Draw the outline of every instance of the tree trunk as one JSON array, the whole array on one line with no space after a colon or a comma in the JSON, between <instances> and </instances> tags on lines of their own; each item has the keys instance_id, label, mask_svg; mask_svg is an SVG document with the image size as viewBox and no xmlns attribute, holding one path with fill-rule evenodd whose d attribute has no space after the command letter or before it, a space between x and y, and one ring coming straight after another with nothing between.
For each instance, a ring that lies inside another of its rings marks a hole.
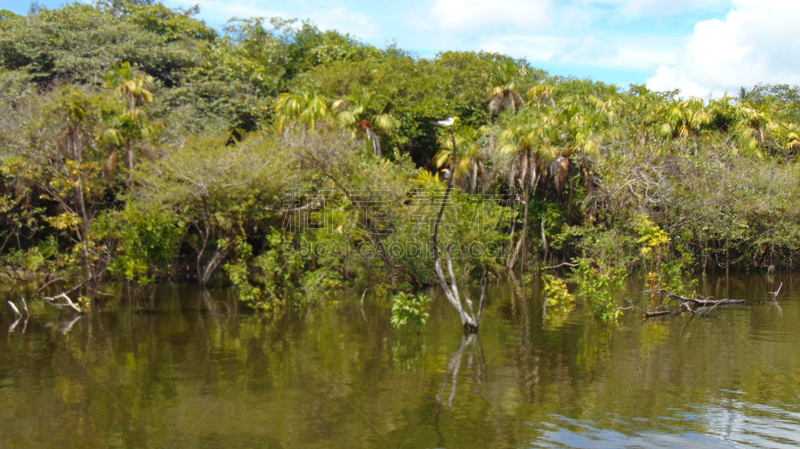
<instances>
[{"instance_id":1,"label":"tree trunk","mask_svg":"<svg viewBox=\"0 0 800 449\"><path fill-rule=\"evenodd\" d=\"M82 152L79 147L77 130L69 128L69 141L72 147L73 159L77 162L78 166L77 172L78 176L76 187L76 200L78 204L78 209L81 215L81 224L82 232L79 233L78 239L81 244L83 255L83 261L88 281L93 278L93 272L86 244L86 240L88 236L90 225L90 221L86 210L81 170L82 156Z\"/></svg>"},{"instance_id":2,"label":"tree trunk","mask_svg":"<svg viewBox=\"0 0 800 449\"><path fill-rule=\"evenodd\" d=\"M216 271L220 264L224 261L227 251L217 248L217 249L209 262L203 267L201 260L202 254L198 255L197 267L198 271L198 280L201 286L205 287L211 277Z\"/></svg>"},{"instance_id":3,"label":"tree trunk","mask_svg":"<svg viewBox=\"0 0 800 449\"><path fill-rule=\"evenodd\" d=\"M378 156L382 156L382 151L379 139L377 133L373 130L371 126L367 126L366 131L367 137L370 142L372 149L373 153Z\"/></svg>"},{"instance_id":4,"label":"tree trunk","mask_svg":"<svg viewBox=\"0 0 800 449\"><path fill-rule=\"evenodd\" d=\"M530 148L528 149L525 156L525 169L523 173L524 209L523 227L521 235L513 252L509 257L507 266L510 271L515 268L522 250L523 257L522 270L524 271L526 262L525 249L528 229L529 213L529 205L531 198L531 190L534 183L538 182L538 173L534 162L532 161ZM531 176L531 182L527 181L528 176Z\"/></svg>"},{"instance_id":5,"label":"tree trunk","mask_svg":"<svg viewBox=\"0 0 800 449\"><path fill-rule=\"evenodd\" d=\"M384 263L384 265L389 275L391 284L393 289L396 290L397 286L393 263L387 252L385 247L377 234L375 234L376 247L378 248L379 252Z\"/></svg>"},{"instance_id":6,"label":"tree trunk","mask_svg":"<svg viewBox=\"0 0 800 449\"><path fill-rule=\"evenodd\" d=\"M473 194L477 193L477 187L478 169L478 165L474 159L472 161L472 171L471 186L470 193Z\"/></svg>"},{"instance_id":7,"label":"tree trunk","mask_svg":"<svg viewBox=\"0 0 800 449\"><path fill-rule=\"evenodd\" d=\"M130 137L126 139L126 149L125 160L127 172L126 177L126 188L131 189L133 184L133 180L132 180L134 164L133 158L133 154L131 138Z\"/></svg>"},{"instance_id":8,"label":"tree trunk","mask_svg":"<svg viewBox=\"0 0 800 449\"><path fill-rule=\"evenodd\" d=\"M446 247L445 253L449 277L449 282L445 274L441 262L441 253L438 243L438 231L442 216L454 182L452 176L448 179L446 192L439 209L434 226L434 231L432 239L433 244L434 267L440 283L448 300L458 313L465 332L474 333L478 332L487 295L487 271L485 267L482 282L481 296L477 314L475 314L471 301L465 296L465 301L470 311L465 310L459 293L450 255L449 246ZM453 166L457 166L455 137L452 128L450 128L451 140L453 147Z\"/></svg>"}]
</instances>

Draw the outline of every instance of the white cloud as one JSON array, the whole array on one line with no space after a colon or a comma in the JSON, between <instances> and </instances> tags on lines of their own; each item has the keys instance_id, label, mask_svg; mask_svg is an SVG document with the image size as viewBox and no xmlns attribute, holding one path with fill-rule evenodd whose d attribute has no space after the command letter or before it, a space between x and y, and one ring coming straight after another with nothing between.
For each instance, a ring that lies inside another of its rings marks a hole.
<instances>
[{"instance_id":1,"label":"white cloud","mask_svg":"<svg viewBox=\"0 0 800 449\"><path fill-rule=\"evenodd\" d=\"M606 67L616 67L626 69L652 72L661 64L676 63L674 48L681 46L683 39L679 38L661 38L649 36L639 36L634 39L627 38L617 44L615 55L611 58L598 60L594 64Z\"/></svg>"},{"instance_id":2,"label":"white cloud","mask_svg":"<svg viewBox=\"0 0 800 449\"><path fill-rule=\"evenodd\" d=\"M214 0L174 0L169 2L185 8L196 5L200 7L201 14L203 17L216 23L224 23L232 17L244 18L257 17L272 17L281 15L279 11L272 9L263 8L257 1L239 0L234 1Z\"/></svg>"},{"instance_id":3,"label":"white cloud","mask_svg":"<svg viewBox=\"0 0 800 449\"><path fill-rule=\"evenodd\" d=\"M678 55L676 63L660 65L655 75L646 82L653 89L665 90L679 88L684 94L704 97L713 92L714 96L720 96L726 91L735 91L742 86L751 86L759 82L800 84L800 41L797 37L795 20L800 12L800 4L771 0L733 0L734 8L724 20L708 20L697 24L691 37Z\"/></svg>"},{"instance_id":4,"label":"white cloud","mask_svg":"<svg viewBox=\"0 0 800 449\"><path fill-rule=\"evenodd\" d=\"M371 17L364 14L354 12L343 7L337 7L313 13L309 17L313 22L322 29L336 30L345 33L349 33L363 39L368 39L379 38L379 28L375 22L371 22Z\"/></svg>"},{"instance_id":5,"label":"white cloud","mask_svg":"<svg viewBox=\"0 0 800 449\"><path fill-rule=\"evenodd\" d=\"M304 10L298 10L294 4L291 8L280 8L272 2L267 2L273 7L264 7L262 1L256 0L175 0L171 2L186 7L199 5L203 16L214 24L222 24L232 17L244 18L257 17L269 18L274 17L309 19L322 30L336 30L343 33L349 33L363 39L370 39L379 38L379 27L375 22L371 22L371 17L364 14L352 11L334 2L314 2L310 4L303 2ZM311 13L304 13L305 7Z\"/></svg>"},{"instance_id":6,"label":"white cloud","mask_svg":"<svg viewBox=\"0 0 800 449\"><path fill-rule=\"evenodd\" d=\"M472 33L492 26L503 25L513 25L520 28L529 28L545 26L550 22L549 11L549 0L436 0L428 12L428 17L432 24L443 31L449 32Z\"/></svg>"},{"instance_id":7,"label":"white cloud","mask_svg":"<svg viewBox=\"0 0 800 449\"><path fill-rule=\"evenodd\" d=\"M478 49L490 52L495 52L509 55L515 57L524 57L532 61L550 61L562 54L572 41L571 39L549 36L517 35L512 35L508 36L499 36L482 39Z\"/></svg>"},{"instance_id":8,"label":"white cloud","mask_svg":"<svg viewBox=\"0 0 800 449\"><path fill-rule=\"evenodd\" d=\"M649 16L662 16L679 14L686 11L707 9L718 8L724 6L726 0L631 0L626 5L625 10L633 14L643 14Z\"/></svg>"},{"instance_id":9,"label":"white cloud","mask_svg":"<svg viewBox=\"0 0 800 449\"><path fill-rule=\"evenodd\" d=\"M597 9L608 10L624 15L623 19L629 19L642 16L656 17L681 14L688 11L711 10L723 8L729 2L725 0L573 0L566 8L571 10L597 13Z\"/></svg>"},{"instance_id":10,"label":"white cloud","mask_svg":"<svg viewBox=\"0 0 800 449\"><path fill-rule=\"evenodd\" d=\"M600 36L588 35L582 39L547 36L512 35L483 38L477 49L507 54L516 57L524 57L533 62L555 62L574 65L583 65L617 69L653 72L662 64L677 62L674 49L682 44L683 38L667 38L652 36L639 36L635 38L612 36Z\"/></svg>"}]
</instances>

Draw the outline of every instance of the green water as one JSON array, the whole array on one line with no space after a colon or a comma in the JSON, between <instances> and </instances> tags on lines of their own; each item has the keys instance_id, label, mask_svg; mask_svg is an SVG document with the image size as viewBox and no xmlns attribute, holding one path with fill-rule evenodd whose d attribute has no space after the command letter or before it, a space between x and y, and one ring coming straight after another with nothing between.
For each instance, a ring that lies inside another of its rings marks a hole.
<instances>
[{"instance_id":1,"label":"green water","mask_svg":"<svg viewBox=\"0 0 800 449\"><path fill-rule=\"evenodd\" d=\"M430 321L418 336L390 327L390 304L367 295L362 305L360 293L344 294L335 301L300 315L271 319L237 311L230 291L202 292L194 287L160 285L152 298L153 310L143 301L138 314L124 291L105 301L105 306L74 321L71 312L59 313L36 302L30 320L17 322L7 305L0 313L0 447L372 448L619 447L753 446L790 447L800 445L800 276L706 278L701 285L702 294L754 300L750 305L715 309L712 318L681 316L645 321L629 311L619 327L607 327L593 322L580 304L573 310L545 310L536 286L495 285L490 291L490 301L479 337L462 337L457 316L440 296L435 299ZM634 281L622 296L643 306L649 303ZM755 302L785 282L779 305Z\"/></svg>"}]
</instances>

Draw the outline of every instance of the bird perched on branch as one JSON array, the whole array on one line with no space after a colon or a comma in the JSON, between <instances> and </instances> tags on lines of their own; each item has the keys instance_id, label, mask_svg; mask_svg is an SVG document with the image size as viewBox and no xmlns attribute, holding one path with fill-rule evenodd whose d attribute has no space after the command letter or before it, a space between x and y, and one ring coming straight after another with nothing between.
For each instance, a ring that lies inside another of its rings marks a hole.
<instances>
[{"instance_id":1,"label":"bird perched on branch","mask_svg":"<svg viewBox=\"0 0 800 449\"><path fill-rule=\"evenodd\" d=\"M446 127L452 127L455 122L460 120L461 119L457 116L453 117L451 117L447 119L438 121L434 121L433 123L439 126Z\"/></svg>"}]
</instances>

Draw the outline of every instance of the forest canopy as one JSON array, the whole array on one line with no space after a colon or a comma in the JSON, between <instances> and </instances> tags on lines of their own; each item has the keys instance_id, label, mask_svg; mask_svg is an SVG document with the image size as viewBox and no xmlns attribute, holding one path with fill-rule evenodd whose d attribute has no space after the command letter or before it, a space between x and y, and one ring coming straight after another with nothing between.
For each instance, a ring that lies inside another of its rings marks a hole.
<instances>
[{"instance_id":1,"label":"forest canopy","mask_svg":"<svg viewBox=\"0 0 800 449\"><path fill-rule=\"evenodd\" d=\"M584 79L554 77L523 60L486 52L444 52L426 59L392 45L379 49L341 32L321 30L310 22L273 18L240 18L215 31L197 18L198 9L172 9L158 3L115 1L68 5L58 9L35 8L26 16L0 12L0 280L46 283L55 278L91 286L104 279L126 280L143 285L167 278L235 287L242 301L269 312L303 305L336 288L371 286L395 291L436 284L433 262L423 251L430 242L428 203L438 199L451 176L456 188L450 200L444 239L462 254L453 258L454 276L463 282L568 263L585 276L618 276L638 269L651 273L655 285L677 285L690 270L794 268L800 245L800 91L797 86L760 84L717 99L684 98L678 91L658 92L637 84L625 88ZM452 135L433 121L457 116Z\"/></svg>"}]
</instances>

